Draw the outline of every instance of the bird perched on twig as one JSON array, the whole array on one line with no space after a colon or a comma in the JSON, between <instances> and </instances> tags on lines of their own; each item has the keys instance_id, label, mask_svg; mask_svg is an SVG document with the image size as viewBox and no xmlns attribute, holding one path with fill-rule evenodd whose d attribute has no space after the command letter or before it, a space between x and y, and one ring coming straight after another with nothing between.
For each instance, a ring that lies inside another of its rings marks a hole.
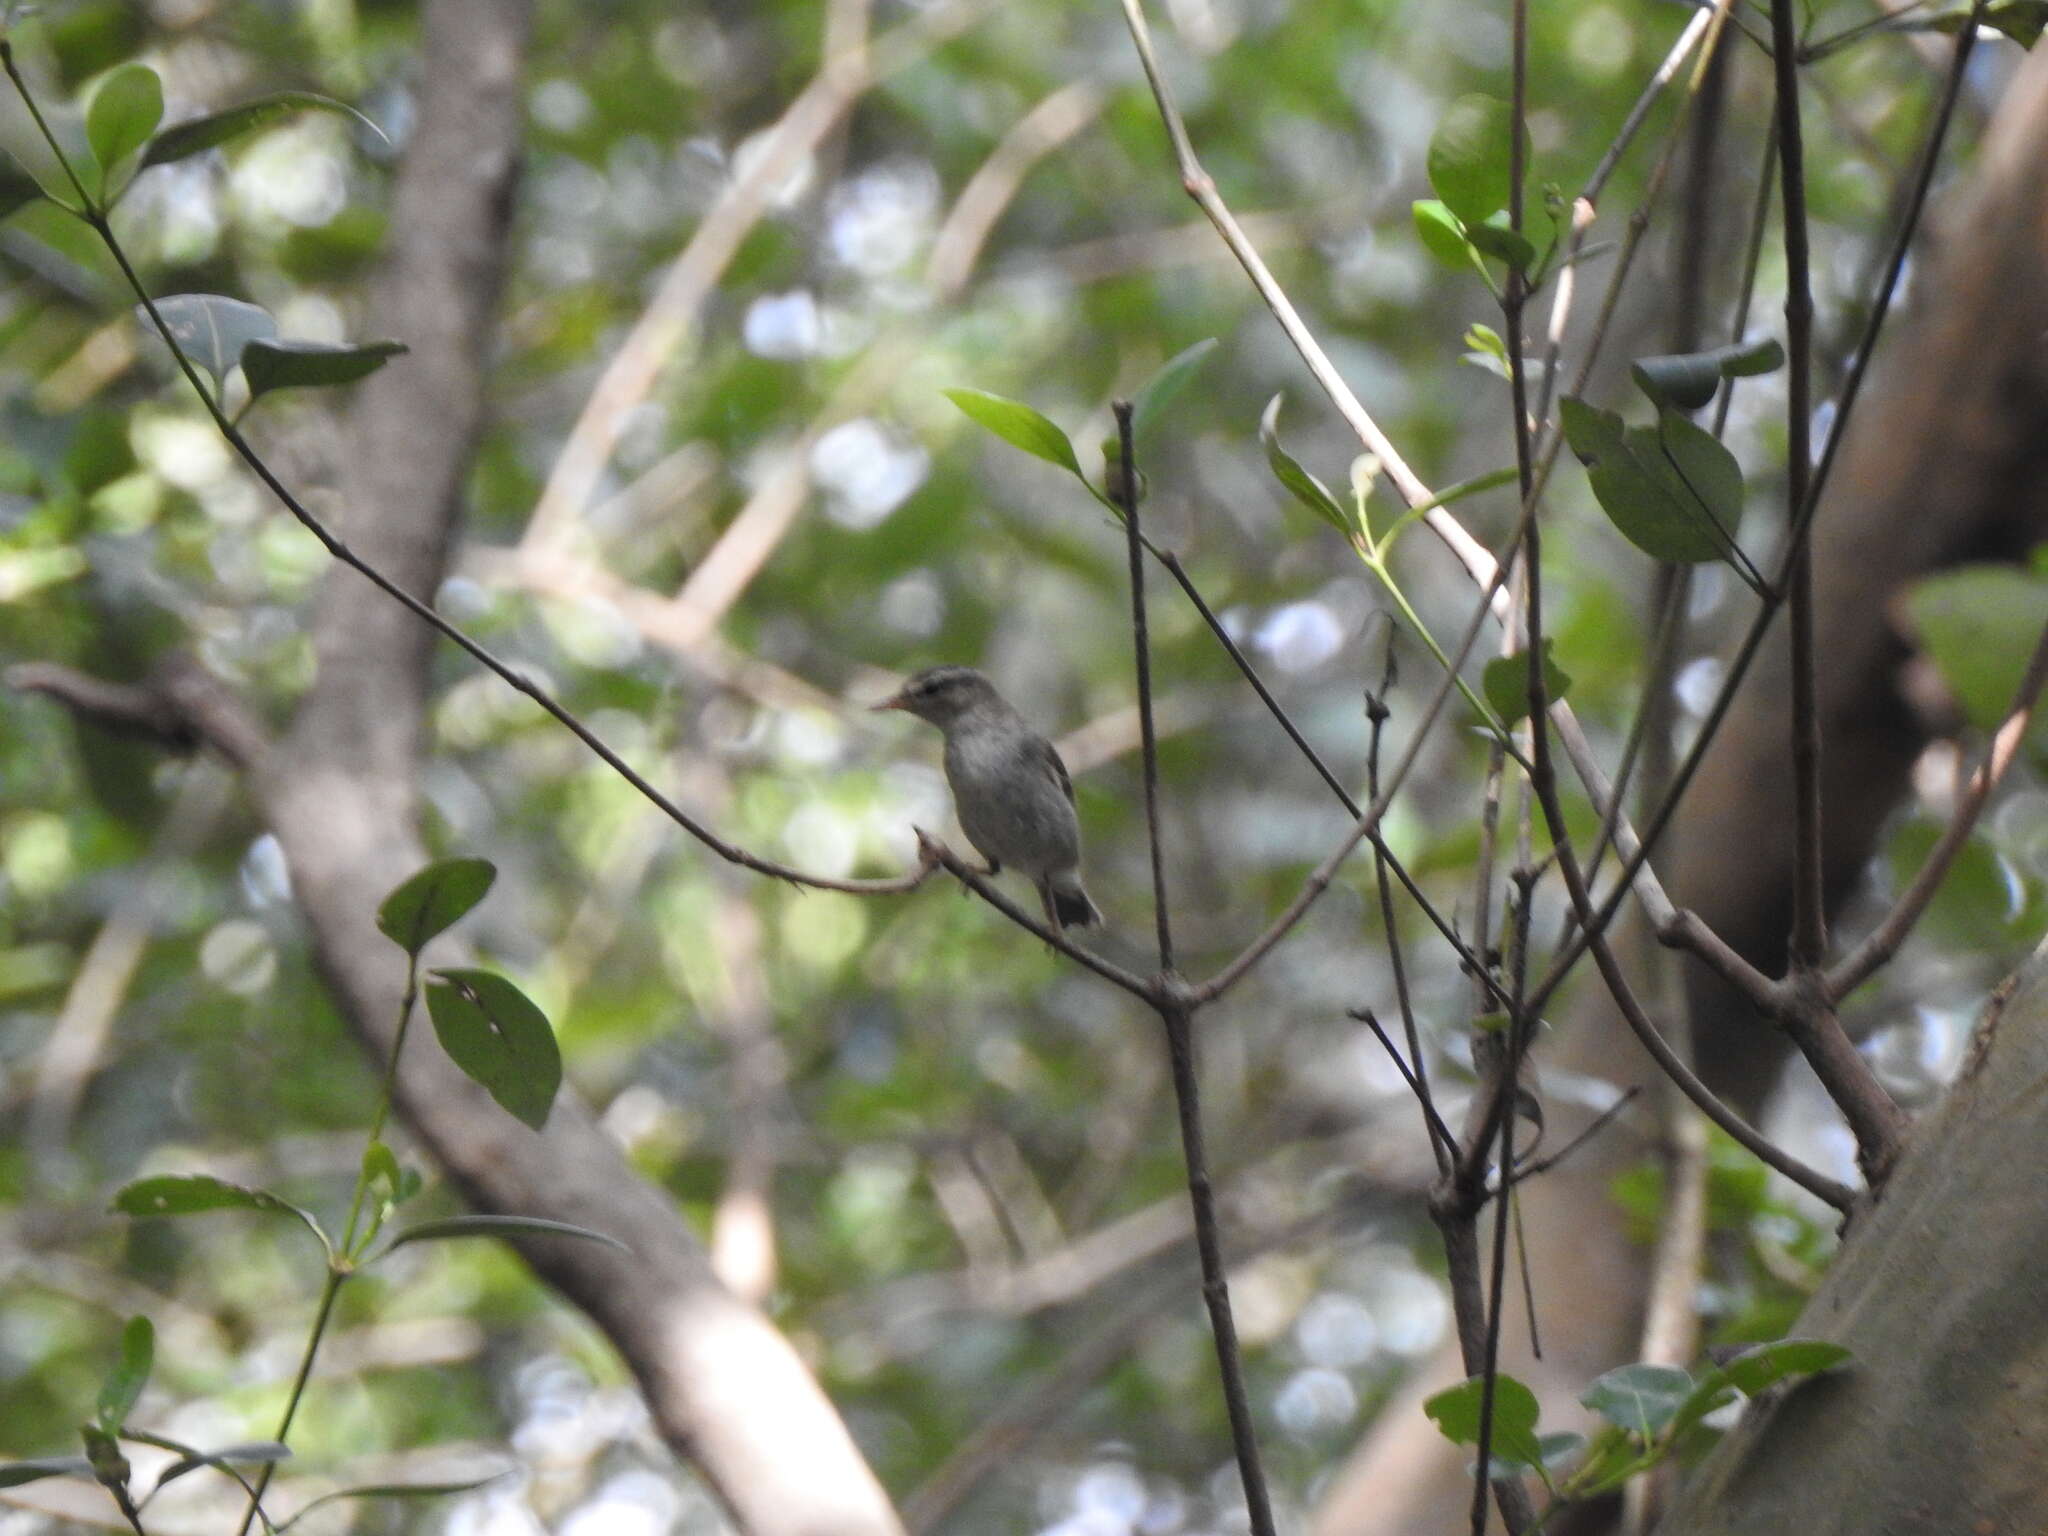
<instances>
[{"instance_id":1,"label":"bird perched on twig","mask_svg":"<svg viewBox=\"0 0 2048 1536\"><path fill-rule=\"evenodd\" d=\"M902 710L937 726L944 735L944 766L962 830L995 874L1006 865L1030 877L1039 892L1048 922L1055 930L1096 924L1101 917L1081 884L1079 831L1070 776L1050 741L1032 729L978 670L951 664L928 669L912 677L895 696L873 707L877 710Z\"/></svg>"}]
</instances>

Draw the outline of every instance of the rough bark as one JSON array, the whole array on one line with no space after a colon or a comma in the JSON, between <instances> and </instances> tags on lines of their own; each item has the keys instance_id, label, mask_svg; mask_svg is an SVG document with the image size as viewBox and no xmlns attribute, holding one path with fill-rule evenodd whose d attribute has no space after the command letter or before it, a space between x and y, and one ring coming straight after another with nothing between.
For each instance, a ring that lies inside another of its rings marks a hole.
<instances>
[{"instance_id":1,"label":"rough bark","mask_svg":"<svg viewBox=\"0 0 2048 1536\"><path fill-rule=\"evenodd\" d=\"M2048 355L2038 341L2048 326L2048 205L2048 51L2036 50L2009 89L1965 189L1939 206L1937 233L1915 279L1912 312L1881 347L1867 399L1854 419L1813 535L1829 889L1837 898L1853 885L1925 739L1898 683L1909 650L1892 623L1892 599L1913 578L1959 562L2015 556L2048 532ZM1760 966L1781 970L1789 912L1790 792L1787 680L1779 636L1705 762L1661 862L1671 891ZM1544 1393L1547 1417L1572 1414L1577 1391L1595 1374L1634 1356L1647 1253L1628 1243L1607 1192L1612 1175L1650 1149L1628 1134L1610 1135L1526 1191L1524 1215L1545 1337L1542 1363L1511 1349L1503 1363ZM1325 1494L1312 1527L1318 1536L1418 1536L1446 1529L1469 1491L1461 1459L1419 1415L1419 1398L1459 1373L1443 1362L1395 1402ZM1686 966L1701 1074L1746 1110L1760 1102L1785 1059L1780 1036L1695 963ZM1654 1070L1607 1007L1586 1008L1542 1059L1623 1083L1648 1082ZM1571 1135L1573 1113L1554 1115L1552 1135ZM1527 1338L1511 1314L1504 1337Z\"/></svg>"},{"instance_id":2,"label":"rough bark","mask_svg":"<svg viewBox=\"0 0 2048 1536\"><path fill-rule=\"evenodd\" d=\"M766 1536L901 1536L897 1517L840 1419L785 1338L713 1277L702 1244L659 1191L631 1172L574 1095L565 1093L542 1134L513 1121L415 1031L400 1072L400 1108L407 1122L476 1209L568 1220L616 1235L633 1250L625 1256L586 1242L527 1240L518 1245L530 1264L603 1329L639 1380L665 1438L714 1485L745 1529ZM395 190L391 258L375 295L375 332L405 338L412 353L365 385L353 422L340 533L354 549L415 595L432 596L442 578L483 413L484 381L521 144L522 64L532 8L522 0L437 0L426 8L421 118ZM261 807L285 851L319 964L372 1057L384 1059L395 1023L401 978L392 946L373 927L377 902L425 859L414 819L433 635L351 572L336 569L322 594L315 630L318 676L283 743L263 756L254 775Z\"/></svg>"},{"instance_id":3,"label":"rough bark","mask_svg":"<svg viewBox=\"0 0 2048 1536\"><path fill-rule=\"evenodd\" d=\"M2041 1200L2039 1171L2048 1122L2048 946L1990 1004L1961 1076L1939 1109L1920 1126L1878 1205L1855 1224L1797 1328L1799 1336L1831 1339L1854 1351L1851 1366L1754 1404L1680 1495L1659 1536L1776 1536L1780 1533L2032 1532L2048 1528L2048 1283L2048 1211Z\"/></svg>"}]
</instances>

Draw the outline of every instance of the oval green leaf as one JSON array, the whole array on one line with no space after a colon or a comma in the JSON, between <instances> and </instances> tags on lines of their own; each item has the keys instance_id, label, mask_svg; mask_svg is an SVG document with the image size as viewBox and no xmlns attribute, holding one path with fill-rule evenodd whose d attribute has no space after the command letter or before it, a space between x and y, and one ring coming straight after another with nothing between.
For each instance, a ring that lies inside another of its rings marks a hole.
<instances>
[{"instance_id":1,"label":"oval green leaf","mask_svg":"<svg viewBox=\"0 0 2048 1536\"><path fill-rule=\"evenodd\" d=\"M328 1239L316 1219L309 1212L266 1191L235 1185L206 1175L156 1176L131 1182L116 1193L110 1209L133 1217L172 1216L236 1209L288 1215L300 1220L326 1247Z\"/></svg>"},{"instance_id":2,"label":"oval green leaf","mask_svg":"<svg viewBox=\"0 0 2048 1536\"><path fill-rule=\"evenodd\" d=\"M2048 624L2048 580L2008 565L1962 566L1915 583L1906 598L1906 612L1912 631L1973 727L1992 730L2002 722L2025 675L2029 640ZM2037 721L2031 736L2036 742L2048 734L2048 722Z\"/></svg>"},{"instance_id":3,"label":"oval green leaf","mask_svg":"<svg viewBox=\"0 0 2048 1536\"><path fill-rule=\"evenodd\" d=\"M273 316L258 306L218 295L186 294L155 300L155 308L174 343L192 362L214 377L217 388L241 361L244 348L252 341L274 339L278 330ZM146 328L151 324L146 309L138 306L137 315Z\"/></svg>"},{"instance_id":4,"label":"oval green leaf","mask_svg":"<svg viewBox=\"0 0 2048 1536\"><path fill-rule=\"evenodd\" d=\"M400 1483L357 1485L334 1490L310 1500L291 1516L278 1524L276 1529L280 1534L323 1505L339 1500L383 1497L416 1498L446 1496L474 1490L510 1475L515 1469L508 1469L465 1480L427 1483Z\"/></svg>"},{"instance_id":5,"label":"oval green leaf","mask_svg":"<svg viewBox=\"0 0 2048 1536\"><path fill-rule=\"evenodd\" d=\"M1568 397L1559 403L1567 442L1588 469L1592 489L1604 512L1627 539L1656 558L1680 564L1730 558L1744 500L1742 476L1733 455L1706 431L1673 411L1662 411L1657 426L1626 428L1619 416Z\"/></svg>"},{"instance_id":6,"label":"oval green leaf","mask_svg":"<svg viewBox=\"0 0 2048 1536\"><path fill-rule=\"evenodd\" d=\"M1276 479L1293 497L1342 534L1351 537L1358 532L1351 519L1323 483L1299 464L1280 444L1277 433L1277 419L1283 396L1276 394L1262 413L1259 432L1269 466Z\"/></svg>"},{"instance_id":7,"label":"oval green leaf","mask_svg":"<svg viewBox=\"0 0 2048 1536\"><path fill-rule=\"evenodd\" d=\"M391 892L379 907L376 920L379 930L415 957L426 944L471 911L485 897L495 878L495 866L482 858L453 858L436 861L422 868Z\"/></svg>"},{"instance_id":8,"label":"oval green leaf","mask_svg":"<svg viewBox=\"0 0 2048 1536\"><path fill-rule=\"evenodd\" d=\"M325 111L349 117L388 143L388 139L375 123L354 108L326 96L304 91L287 91L260 97L233 107L176 124L151 140L142 159L143 168L182 160L306 110Z\"/></svg>"},{"instance_id":9,"label":"oval green leaf","mask_svg":"<svg viewBox=\"0 0 2048 1536\"><path fill-rule=\"evenodd\" d=\"M980 390L957 388L943 391L947 398L975 422L1012 445L1062 468L1086 483L1071 443L1065 432L1041 413L1023 403Z\"/></svg>"},{"instance_id":10,"label":"oval green leaf","mask_svg":"<svg viewBox=\"0 0 2048 1536\"><path fill-rule=\"evenodd\" d=\"M463 968L436 971L427 989L428 1010L437 1035L451 1059L510 1113L537 1131L544 1127L562 1076L558 1046L546 1016L510 980L489 971Z\"/></svg>"},{"instance_id":11,"label":"oval green leaf","mask_svg":"<svg viewBox=\"0 0 2048 1536\"><path fill-rule=\"evenodd\" d=\"M162 84L152 69L139 64L122 67L108 76L96 91L87 110L85 122L86 137L100 172L99 196L108 203L118 196L137 168L137 156L161 120L163 109Z\"/></svg>"},{"instance_id":12,"label":"oval green leaf","mask_svg":"<svg viewBox=\"0 0 2048 1536\"><path fill-rule=\"evenodd\" d=\"M1467 238L1463 224L1442 201L1426 198L1412 203L1412 216L1421 242L1435 259L1454 270L1468 271L1476 258L1476 253Z\"/></svg>"},{"instance_id":13,"label":"oval green leaf","mask_svg":"<svg viewBox=\"0 0 2048 1536\"><path fill-rule=\"evenodd\" d=\"M1483 222L1466 226L1466 237L1476 249L1518 271L1525 271L1534 264L1536 254L1533 245L1521 234L1509 226L1504 213L1496 212Z\"/></svg>"},{"instance_id":14,"label":"oval green leaf","mask_svg":"<svg viewBox=\"0 0 2048 1536\"><path fill-rule=\"evenodd\" d=\"M240 361L252 400L277 389L300 387L331 387L355 382L380 368L390 358L408 351L406 344L388 340L357 344L334 344L317 342L252 339L244 348Z\"/></svg>"},{"instance_id":15,"label":"oval green leaf","mask_svg":"<svg viewBox=\"0 0 2048 1536\"><path fill-rule=\"evenodd\" d=\"M1446 208L1460 219L1468 232L1507 204L1510 137L1513 116L1509 104L1494 97L1474 94L1458 98L1445 110L1427 151L1427 171L1431 187Z\"/></svg>"},{"instance_id":16,"label":"oval green leaf","mask_svg":"<svg viewBox=\"0 0 2048 1536\"><path fill-rule=\"evenodd\" d=\"M128 1322L122 1332L118 1359L103 1382L96 1407L96 1417L100 1426L110 1434L117 1433L143 1391L153 1367L154 1347L153 1325L147 1317L137 1316Z\"/></svg>"},{"instance_id":17,"label":"oval green leaf","mask_svg":"<svg viewBox=\"0 0 2048 1536\"><path fill-rule=\"evenodd\" d=\"M1535 1467L1543 1465L1543 1446L1536 1432L1540 1411L1534 1392L1517 1378L1501 1372L1494 1377L1490 1455L1514 1466ZM1484 1378L1475 1376L1433 1395L1423 1403L1424 1412L1455 1445L1478 1445L1485 1399Z\"/></svg>"},{"instance_id":18,"label":"oval green leaf","mask_svg":"<svg viewBox=\"0 0 2048 1536\"><path fill-rule=\"evenodd\" d=\"M1486 664L1482 676L1482 694L1504 724L1513 726L1529 714L1528 687L1528 660L1526 653L1496 658ZM1554 660L1552 639L1546 636L1542 643L1542 668L1546 696L1553 704L1562 697L1571 684L1571 678Z\"/></svg>"},{"instance_id":19,"label":"oval green leaf","mask_svg":"<svg viewBox=\"0 0 2048 1536\"><path fill-rule=\"evenodd\" d=\"M1580 1402L1619 1427L1649 1441L1672 1420L1696 1386L1688 1372L1675 1367L1639 1363L1621 1366L1600 1376L1581 1395Z\"/></svg>"}]
</instances>

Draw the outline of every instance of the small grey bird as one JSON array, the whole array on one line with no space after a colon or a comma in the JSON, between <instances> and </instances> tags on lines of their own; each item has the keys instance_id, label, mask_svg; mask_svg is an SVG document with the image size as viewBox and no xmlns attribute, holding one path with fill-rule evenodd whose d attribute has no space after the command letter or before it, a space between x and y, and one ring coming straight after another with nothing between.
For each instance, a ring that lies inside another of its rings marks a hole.
<instances>
[{"instance_id":1,"label":"small grey bird","mask_svg":"<svg viewBox=\"0 0 2048 1536\"><path fill-rule=\"evenodd\" d=\"M1048 923L1056 929L1096 924L1101 917L1081 885L1079 831L1070 776L1052 744L1031 728L978 670L951 664L928 669L912 677L895 696L873 707L906 711L938 727L944 734L944 766L962 829L994 873L1007 865L1030 877L1039 891Z\"/></svg>"}]
</instances>

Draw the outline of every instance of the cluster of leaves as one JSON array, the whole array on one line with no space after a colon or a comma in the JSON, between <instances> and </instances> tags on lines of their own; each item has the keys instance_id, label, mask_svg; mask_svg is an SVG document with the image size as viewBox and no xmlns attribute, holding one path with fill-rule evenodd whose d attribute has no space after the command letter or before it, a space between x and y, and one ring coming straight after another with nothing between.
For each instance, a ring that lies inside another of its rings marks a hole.
<instances>
[{"instance_id":1,"label":"cluster of leaves","mask_svg":"<svg viewBox=\"0 0 2048 1536\"><path fill-rule=\"evenodd\" d=\"M340 113L376 134L375 125L346 104L306 90L279 92L161 129L164 101L160 77L147 65L131 64L107 74L83 103L45 104L17 86L0 105L0 219L42 198L99 228L139 174L225 145L306 110ZM395 340L350 344L281 339L275 318L258 305L217 295L191 294L143 301L138 310L186 358L213 377L217 400L231 371L240 368L248 402L284 388L343 385L360 379L407 349ZM8 72L20 81L10 54Z\"/></svg>"},{"instance_id":2,"label":"cluster of leaves","mask_svg":"<svg viewBox=\"0 0 2048 1536\"><path fill-rule=\"evenodd\" d=\"M503 1215L468 1215L413 1223L376 1242L397 1210L421 1191L423 1178L373 1132L365 1147L346 1229L337 1241L313 1211L270 1192L199 1174L150 1176L130 1182L114 1195L112 1210L133 1218L176 1217L230 1210L291 1217L316 1239L332 1287L412 1243L459 1238L529 1234L576 1237L624 1247L608 1235L558 1221ZM154 1330L147 1317L136 1317L123 1330L120 1355L102 1387L95 1418L81 1428L86 1455L0 1463L0 1488L52 1477L85 1478L105 1486L131 1521L165 1485L201 1467L213 1467L243 1483L266 1531L283 1531L331 1499L392 1496L419 1497L467 1491L503 1474L457 1482L357 1485L312 1500L289 1519L272 1523L236 1466L273 1463L291 1454L280 1441L203 1451L126 1422L149 1379L154 1361ZM537 1131L544 1125L562 1079L559 1052L547 1017L507 977L473 967L428 972L427 1002L437 1035L452 1061L510 1112ZM413 1007L412 984L423 948L477 906L495 880L495 867L483 859L453 858L427 865L393 891L378 908L377 925L406 954L409 980L405 1009ZM130 1489L131 1469L119 1447L122 1438L167 1449L179 1456L138 1500ZM314 1328L324 1327L328 1309L322 1308Z\"/></svg>"},{"instance_id":3,"label":"cluster of leaves","mask_svg":"<svg viewBox=\"0 0 2048 1536\"><path fill-rule=\"evenodd\" d=\"M1514 1376L1472 1377L1429 1398L1423 1408L1445 1437L1457 1445L1478 1446L1483 1434L1489 1444L1490 1472L1497 1477L1533 1471L1556 1500L1594 1498L1674 1457L1691 1458L1718 1438L1707 1419L1742 1398L1754 1399L1767 1389L1839 1367L1849 1358L1844 1347L1824 1340L1785 1339L1755 1347L1696 1375L1680 1368L1640 1363L1621 1366L1598 1377L1580 1396L1582 1404L1608 1422L1590 1439L1575 1432L1540 1433L1540 1407L1533 1390Z\"/></svg>"}]
</instances>

